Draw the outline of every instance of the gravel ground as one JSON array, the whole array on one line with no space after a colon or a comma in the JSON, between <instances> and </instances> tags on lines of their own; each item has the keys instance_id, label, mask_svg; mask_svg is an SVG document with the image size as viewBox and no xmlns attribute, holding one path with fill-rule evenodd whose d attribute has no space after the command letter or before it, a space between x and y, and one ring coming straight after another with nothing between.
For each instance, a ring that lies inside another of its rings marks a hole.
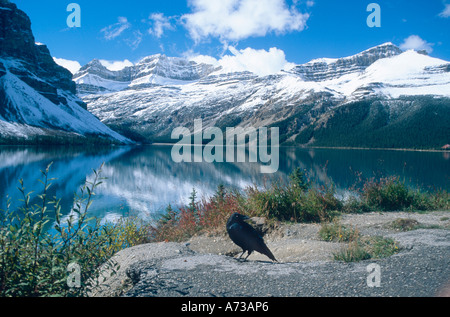
<instances>
[{"instance_id":1,"label":"gravel ground","mask_svg":"<svg viewBox=\"0 0 450 317\"><path fill-rule=\"evenodd\" d=\"M400 253L386 259L347 263L333 261L333 253L342 248L344 244L320 241L317 234L321 225L310 224L279 225L264 238L280 263L273 263L260 254L251 255L248 262L240 262L231 256L240 252L225 235L212 237L203 236L193 238L187 243L166 243L142 245L119 252L114 258L120 265L116 275L100 280L100 286L92 292L91 296L162 297L186 296L193 297L291 297L343 296L347 297L360 296L403 296L410 297L449 296L450 276L450 212L437 212L428 214L390 213L375 213L360 215L344 215L341 220L342 225L357 227L362 235L379 235L395 239L403 249ZM398 218L415 219L424 229L402 232L391 229L390 224ZM379 269L379 279L373 279L368 266L375 263ZM370 287L368 281L380 281L380 287ZM104 276L110 276L109 271L105 270Z\"/></svg>"}]
</instances>

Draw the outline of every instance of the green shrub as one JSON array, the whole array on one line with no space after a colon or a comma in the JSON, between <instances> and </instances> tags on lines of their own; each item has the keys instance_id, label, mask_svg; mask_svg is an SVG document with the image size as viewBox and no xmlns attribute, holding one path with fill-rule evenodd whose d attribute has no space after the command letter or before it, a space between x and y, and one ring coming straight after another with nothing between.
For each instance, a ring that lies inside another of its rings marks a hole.
<instances>
[{"instance_id":1,"label":"green shrub","mask_svg":"<svg viewBox=\"0 0 450 317\"><path fill-rule=\"evenodd\" d=\"M372 180L367 182L364 186L359 204L354 201L343 209L367 211L420 211L443 210L449 210L450 206L450 194L445 191L438 191L433 193L423 192L417 190L413 190L407 187L405 183L400 181L398 177L391 177L376 181Z\"/></svg>"},{"instance_id":2,"label":"green shrub","mask_svg":"<svg viewBox=\"0 0 450 317\"><path fill-rule=\"evenodd\" d=\"M386 258L398 253L400 249L396 241L393 240L393 239L376 236L374 237L369 237L363 240L363 243L365 248L369 254L371 259L377 259Z\"/></svg>"},{"instance_id":3,"label":"green shrub","mask_svg":"<svg viewBox=\"0 0 450 317\"><path fill-rule=\"evenodd\" d=\"M358 238L349 242L347 246L340 251L334 254L334 259L337 261L352 262L356 262L371 259L377 259L386 258L398 253L400 249L397 243L393 240L388 238L381 237L375 236L377 237L364 237Z\"/></svg>"},{"instance_id":4,"label":"green shrub","mask_svg":"<svg viewBox=\"0 0 450 317\"><path fill-rule=\"evenodd\" d=\"M311 182L307 177L306 171L302 170L298 168L294 170L294 171L289 177L291 185L295 188L299 188L301 191L306 192L307 190L311 188Z\"/></svg>"},{"instance_id":5,"label":"green shrub","mask_svg":"<svg viewBox=\"0 0 450 317\"><path fill-rule=\"evenodd\" d=\"M429 194L425 194L428 196L429 206L428 204L429 208L428 210L450 210L450 193L446 191L440 190L438 190L433 193Z\"/></svg>"},{"instance_id":6,"label":"green shrub","mask_svg":"<svg viewBox=\"0 0 450 317\"><path fill-rule=\"evenodd\" d=\"M319 232L319 236L322 240L326 241L335 242L349 242L357 240L359 237L359 231L356 229L350 229L336 221L330 223L323 223Z\"/></svg>"},{"instance_id":7,"label":"green shrub","mask_svg":"<svg viewBox=\"0 0 450 317\"><path fill-rule=\"evenodd\" d=\"M282 221L305 222L319 222L332 219L335 215L336 211L340 211L343 207L342 202L337 199L333 187L327 187L320 189L311 187L311 183L308 179L306 173L297 168L289 177L290 181L286 183L280 181L272 183L272 185L261 190L255 186L251 187L246 190L247 204L247 209L253 210L257 215Z\"/></svg>"},{"instance_id":8,"label":"green shrub","mask_svg":"<svg viewBox=\"0 0 450 317\"><path fill-rule=\"evenodd\" d=\"M349 263L350 262L356 262L370 259L372 257L371 256L368 252L364 247L364 246L360 244L358 240L349 243L347 247L343 248L341 251L334 254L334 260L337 261L341 261Z\"/></svg>"},{"instance_id":9,"label":"green shrub","mask_svg":"<svg viewBox=\"0 0 450 317\"><path fill-rule=\"evenodd\" d=\"M410 191L404 183L400 182L398 178L392 177L394 178L384 178L377 182L375 181L371 181L365 184L362 196L370 207L382 211L397 211L406 209L412 205L413 197Z\"/></svg>"},{"instance_id":10,"label":"green shrub","mask_svg":"<svg viewBox=\"0 0 450 317\"><path fill-rule=\"evenodd\" d=\"M24 182L20 179L20 189L23 206L15 210L10 210L11 204L9 199L6 210L0 210L0 296L25 297L48 296L85 296L94 283L99 273L99 267L106 263L114 268L115 264L109 260L118 251L133 244L142 242L144 236L143 227L131 218L118 225L101 225L99 220L88 217L88 211L92 204L96 188L103 182L99 172L94 171L95 176L93 182L87 182L80 188L81 194L75 197L73 208L64 219L59 199L49 197L48 193L54 179L49 178L50 164L42 174L42 192L34 197L32 192L27 193ZM80 279L80 287L69 287L68 281L73 265L79 267ZM36 198L38 202L34 204L30 203ZM55 233L50 233L49 228L53 228Z\"/></svg>"}]
</instances>

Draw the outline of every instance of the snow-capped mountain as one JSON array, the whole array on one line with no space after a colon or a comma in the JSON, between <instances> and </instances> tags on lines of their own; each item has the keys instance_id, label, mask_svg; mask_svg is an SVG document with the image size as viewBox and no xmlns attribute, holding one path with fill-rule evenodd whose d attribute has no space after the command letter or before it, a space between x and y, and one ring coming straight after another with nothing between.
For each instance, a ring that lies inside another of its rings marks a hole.
<instances>
[{"instance_id":1,"label":"snow-capped mountain","mask_svg":"<svg viewBox=\"0 0 450 317\"><path fill-rule=\"evenodd\" d=\"M359 113L358 122L353 122L353 127L363 123L364 129L339 132L356 135L359 130L372 131L374 135L389 128L391 138L394 132L399 134L392 143L374 142L366 146L403 146L405 129L421 129L410 122L419 122L424 110L439 101L434 112L439 114L429 131L424 132L430 136L410 147L436 147L445 139L450 139L449 125L444 125L450 118L450 63L415 51L404 52L390 42L352 56L338 59L318 59L271 76L261 77L249 72L237 73L224 73L220 68L158 55L147 57L134 66L112 72L95 60L84 67L74 78L77 83L78 93L87 104L90 111L115 130L137 140L163 142L170 141L170 135L175 127L183 126L192 129L194 119L203 118L204 127L215 126L221 128L239 126L279 126L283 143L347 146L358 146L365 134L353 143L345 141L333 143L321 142L322 129L330 129L328 123L343 109L347 109L349 115L342 118L342 125ZM376 125L370 120L371 116L380 117ZM340 131L338 123L329 133ZM424 103L424 95L432 99Z\"/></svg>"},{"instance_id":2,"label":"snow-capped mountain","mask_svg":"<svg viewBox=\"0 0 450 317\"><path fill-rule=\"evenodd\" d=\"M403 52L400 49L391 43L386 43L386 44L375 47L354 56L337 59L329 59L325 58L314 60L306 64L297 66L293 69L293 73L299 75L304 81L321 82L340 78L346 75L363 72L372 64L381 59L388 58L399 55Z\"/></svg>"},{"instance_id":3,"label":"snow-capped mountain","mask_svg":"<svg viewBox=\"0 0 450 317\"><path fill-rule=\"evenodd\" d=\"M31 22L27 15L7 0L0 0L0 143L37 143L42 142L75 143L86 142L87 138L95 142L130 143L128 139L113 131L88 112L86 104L76 96L76 86L72 79L71 73L54 62L47 47L41 43L36 43L31 30Z\"/></svg>"},{"instance_id":4,"label":"snow-capped mountain","mask_svg":"<svg viewBox=\"0 0 450 317\"><path fill-rule=\"evenodd\" d=\"M114 92L130 88L138 88L147 85L181 85L187 82L193 82L209 75L216 70L212 65L199 64L178 58L173 58L158 54L159 55L150 56L143 59L135 65L118 71L111 71L98 60L94 60L80 69L74 78L78 85L78 93L81 95L93 93L101 93Z\"/></svg>"}]
</instances>

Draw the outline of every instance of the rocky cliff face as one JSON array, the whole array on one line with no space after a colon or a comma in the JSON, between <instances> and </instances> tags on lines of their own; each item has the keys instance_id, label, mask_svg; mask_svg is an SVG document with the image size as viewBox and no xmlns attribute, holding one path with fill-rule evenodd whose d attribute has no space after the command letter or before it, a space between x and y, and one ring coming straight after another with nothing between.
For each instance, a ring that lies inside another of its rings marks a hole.
<instances>
[{"instance_id":1,"label":"rocky cliff face","mask_svg":"<svg viewBox=\"0 0 450 317\"><path fill-rule=\"evenodd\" d=\"M37 142L36 139L44 135L49 143L55 137L61 142L68 137L72 139L77 138L81 140L88 135L94 139L98 136L105 141L126 142L126 139L108 128L86 110L86 104L76 96L76 85L72 80L72 74L67 70L59 66L54 62L48 49L45 45L36 43L31 29L31 22L27 15L14 4L6 0L0 0L0 139L5 142Z\"/></svg>"},{"instance_id":2,"label":"rocky cliff face","mask_svg":"<svg viewBox=\"0 0 450 317\"><path fill-rule=\"evenodd\" d=\"M112 71L106 68L97 58L81 68L79 72L75 74L74 79L77 83L78 94L83 95L95 93L103 93L120 91L129 87L139 87L172 83L179 81L196 81L209 75L217 69L210 65L193 63L180 58L174 58L159 54L144 58L136 65L116 71Z\"/></svg>"},{"instance_id":3,"label":"rocky cliff face","mask_svg":"<svg viewBox=\"0 0 450 317\"><path fill-rule=\"evenodd\" d=\"M37 45L31 30L31 22L28 16L15 5L6 0L0 0L1 11L0 14L0 57L3 58L20 60L22 65L26 65L26 70L20 65L10 67L10 72L27 81L39 91L41 91L53 100L57 99L56 89L61 89L66 90L72 93L76 93L76 86L72 79L71 73L67 70L54 62L47 47L41 44ZM45 78L48 85L44 85L41 80L32 80L32 74L39 78Z\"/></svg>"},{"instance_id":4,"label":"rocky cliff face","mask_svg":"<svg viewBox=\"0 0 450 317\"><path fill-rule=\"evenodd\" d=\"M364 71L375 62L381 59L388 58L399 55L404 52L392 43L386 43L386 44L375 47L351 57L336 59L319 59L296 67L292 71L306 81L318 82L340 78L345 75Z\"/></svg>"}]
</instances>

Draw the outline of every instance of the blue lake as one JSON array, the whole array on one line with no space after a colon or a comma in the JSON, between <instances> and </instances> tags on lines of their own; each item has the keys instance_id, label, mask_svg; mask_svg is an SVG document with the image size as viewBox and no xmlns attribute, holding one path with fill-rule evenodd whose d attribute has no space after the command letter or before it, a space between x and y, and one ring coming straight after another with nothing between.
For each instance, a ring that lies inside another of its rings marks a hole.
<instances>
[{"instance_id":1,"label":"blue lake","mask_svg":"<svg viewBox=\"0 0 450 317\"><path fill-rule=\"evenodd\" d=\"M19 205L20 193L17 188L19 184L18 180L23 178L27 192L34 191L35 195L41 191L43 186L38 181L41 177L40 170L44 170L49 163L53 162L50 172L50 177L57 178L53 183L50 194L62 199L63 210L68 213L73 204L74 195L86 180L93 180L93 169L98 169L104 161L102 176L106 178L97 189L95 199L91 209L91 215L104 220L110 220L131 213L144 217L163 211L168 204L178 206L187 203L194 187L198 193L199 197L212 195L220 183L230 188L243 189L251 185L262 185L281 178L285 180L297 166L306 170L311 180L318 185L334 184L338 195L345 196L350 194L352 188L358 188L363 180L397 175L412 187L427 190L441 189L450 190L450 153L434 152L359 150L280 148L280 167L276 174L261 174L259 163L176 163L171 159L171 146L152 146L91 148L75 147L16 147L2 146L0 150L0 210L5 208L7 195L12 199L13 207Z\"/></svg>"}]
</instances>

